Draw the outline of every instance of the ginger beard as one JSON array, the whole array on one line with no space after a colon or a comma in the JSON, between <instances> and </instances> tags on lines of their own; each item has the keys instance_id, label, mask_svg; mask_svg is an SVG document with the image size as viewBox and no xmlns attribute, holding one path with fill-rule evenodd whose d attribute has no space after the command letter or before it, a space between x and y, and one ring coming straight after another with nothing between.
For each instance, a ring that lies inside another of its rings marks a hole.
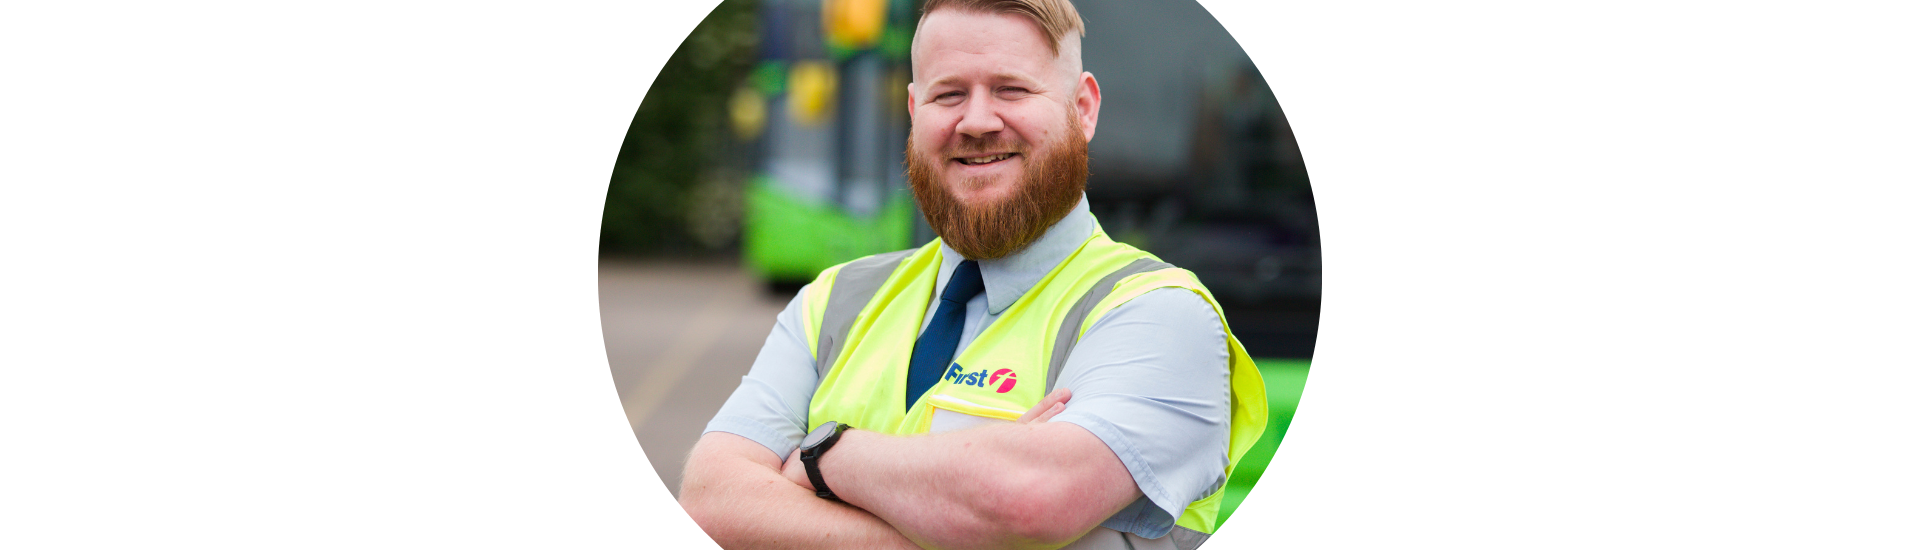
<instances>
[{"instance_id":1,"label":"ginger beard","mask_svg":"<svg viewBox=\"0 0 1920 550\"><path fill-rule=\"evenodd\" d=\"M983 139L961 135L958 147L941 152L938 158L929 158L918 151L910 135L907 146L907 176L915 197L928 224L944 243L970 260L1001 258L1025 248L1074 208L1082 196L1088 174L1087 144L1075 110L1069 109L1066 132L1036 153L1029 147L1012 147L996 134ZM1018 153L1025 165L1008 196L983 204L964 204L952 191L956 186L974 190L992 183L969 178L949 182L935 171L954 157L1009 150Z\"/></svg>"}]
</instances>

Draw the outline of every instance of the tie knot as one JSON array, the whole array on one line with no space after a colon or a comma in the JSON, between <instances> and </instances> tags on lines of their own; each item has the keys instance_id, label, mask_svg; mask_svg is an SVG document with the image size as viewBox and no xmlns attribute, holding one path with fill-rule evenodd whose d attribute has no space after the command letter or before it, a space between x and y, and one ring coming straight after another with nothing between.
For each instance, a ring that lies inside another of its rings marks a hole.
<instances>
[{"instance_id":1,"label":"tie knot","mask_svg":"<svg viewBox=\"0 0 1920 550\"><path fill-rule=\"evenodd\" d=\"M949 301L963 305L984 290L984 286L977 262L973 260L965 260L958 265L953 272L941 296L942 301Z\"/></svg>"}]
</instances>

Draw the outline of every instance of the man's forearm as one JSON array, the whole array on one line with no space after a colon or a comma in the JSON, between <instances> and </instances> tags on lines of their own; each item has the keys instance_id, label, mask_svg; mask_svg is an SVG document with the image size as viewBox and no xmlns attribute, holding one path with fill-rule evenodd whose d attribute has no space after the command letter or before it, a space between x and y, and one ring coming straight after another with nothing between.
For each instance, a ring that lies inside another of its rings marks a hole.
<instances>
[{"instance_id":1,"label":"man's forearm","mask_svg":"<svg viewBox=\"0 0 1920 550\"><path fill-rule=\"evenodd\" d=\"M852 430L823 458L821 470L827 483L841 499L873 513L919 544L944 548L1053 548L1071 542L1141 495L1124 466L1096 436L1075 424L1042 422L993 425L933 435L898 437Z\"/></svg>"},{"instance_id":2,"label":"man's forearm","mask_svg":"<svg viewBox=\"0 0 1920 550\"><path fill-rule=\"evenodd\" d=\"M704 435L689 457L680 494L680 503L699 525L724 548L804 549L809 548L917 548L913 543L881 519L855 507L818 498L812 491L796 485L780 475L781 462L757 443L732 434L715 432Z\"/></svg>"}]
</instances>

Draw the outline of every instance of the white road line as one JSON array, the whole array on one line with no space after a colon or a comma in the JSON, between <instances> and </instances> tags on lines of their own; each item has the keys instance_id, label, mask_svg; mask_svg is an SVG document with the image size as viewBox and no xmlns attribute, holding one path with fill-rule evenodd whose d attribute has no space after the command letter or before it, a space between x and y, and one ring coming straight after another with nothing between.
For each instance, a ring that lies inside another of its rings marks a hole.
<instances>
[{"instance_id":1,"label":"white road line","mask_svg":"<svg viewBox=\"0 0 1920 550\"><path fill-rule=\"evenodd\" d=\"M622 403L632 426L638 430L670 392L684 377L704 352L710 348L724 335L729 323L742 306L754 294L729 288L722 290L689 320L684 331L657 357Z\"/></svg>"}]
</instances>

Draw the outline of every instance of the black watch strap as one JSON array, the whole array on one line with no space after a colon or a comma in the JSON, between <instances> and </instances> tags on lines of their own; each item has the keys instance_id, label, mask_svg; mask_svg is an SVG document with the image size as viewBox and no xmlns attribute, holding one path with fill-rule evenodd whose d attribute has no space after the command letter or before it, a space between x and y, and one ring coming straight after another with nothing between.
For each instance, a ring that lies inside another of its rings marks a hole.
<instances>
[{"instance_id":1,"label":"black watch strap","mask_svg":"<svg viewBox=\"0 0 1920 550\"><path fill-rule=\"evenodd\" d=\"M806 472L812 484L816 489L816 496L827 499L837 501L841 500L826 486L816 460L809 460L804 463Z\"/></svg>"},{"instance_id":2,"label":"black watch strap","mask_svg":"<svg viewBox=\"0 0 1920 550\"><path fill-rule=\"evenodd\" d=\"M809 480L814 487L818 497L837 501L841 500L826 485L819 467L819 461L826 451L833 446L850 426L831 421L820 426L803 441L804 446L801 451L800 457Z\"/></svg>"}]
</instances>

